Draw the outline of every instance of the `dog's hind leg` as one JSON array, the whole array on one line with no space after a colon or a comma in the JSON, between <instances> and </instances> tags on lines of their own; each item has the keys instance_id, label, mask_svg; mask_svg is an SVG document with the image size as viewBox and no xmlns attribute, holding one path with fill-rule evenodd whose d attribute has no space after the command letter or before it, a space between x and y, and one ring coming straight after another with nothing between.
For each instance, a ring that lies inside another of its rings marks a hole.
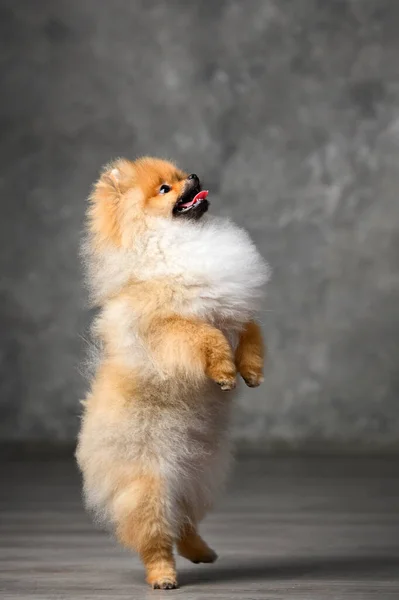
<instances>
[{"instance_id":1,"label":"dog's hind leg","mask_svg":"<svg viewBox=\"0 0 399 600\"><path fill-rule=\"evenodd\" d=\"M178 587L173 550L173 536L166 517L167 510L163 484L160 478L152 475L148 475L135 479L114 499L114 512L116 523L116 533L120 542L128 548L137 551L146 569L148 583L155 589L173 589Z\"/></svg>"}]
</instances>

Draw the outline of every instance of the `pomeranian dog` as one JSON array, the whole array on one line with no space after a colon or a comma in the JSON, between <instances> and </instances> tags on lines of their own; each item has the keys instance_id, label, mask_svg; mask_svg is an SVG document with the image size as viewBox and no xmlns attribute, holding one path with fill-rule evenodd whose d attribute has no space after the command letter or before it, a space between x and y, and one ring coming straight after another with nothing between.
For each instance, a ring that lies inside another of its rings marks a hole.
<instances>
[{"instance_id":1,"label":"pomeranian dog","mask_svg":"<svg viewBox=\"0 0 399 600\"><path fill-rule=\"evenodd\" d=\"M87 234L83 250L93 302L100 310L92 329L101 347L101 355L84 408L76 455L83 477L86 505L100 519L111 526L121 544L137 552L145 566L148 582L153 588L172 589L178 586L173 552L175 544L179 554L195 563L216 561L217 555L199 535L197 527L210 507L227 474L230 456L228 433L231 398L238 372L250 388L261 384L264 353L260 328L253 319L268 275L268 268L245 231L228 220L208 217L208 192L202 189L197 174L189 175L169 162L149 157L133 161L121 159L107 166L94 187L87 212Z\"/></svg>"}]
</instances>

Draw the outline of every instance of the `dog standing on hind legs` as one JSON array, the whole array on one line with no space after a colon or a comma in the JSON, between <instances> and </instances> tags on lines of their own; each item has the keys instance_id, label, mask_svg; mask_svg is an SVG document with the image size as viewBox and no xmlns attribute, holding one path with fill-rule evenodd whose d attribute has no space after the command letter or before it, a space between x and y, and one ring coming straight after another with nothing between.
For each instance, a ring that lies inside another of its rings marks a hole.
<instances>
[{"instance_id":1,"label":"dog standing on hind legs","mask_svg":"<svg viewBox=\"0 0 399 600\"><path fill-rule=\"evenodd\" d=\"M261 384L264 354L261 332L254 319L268 274L268 268L246 233L228 220L208 217L208 192L202 189L196 174L188 175L169 162L152 158L144 158L135 161L119 160L107 166L93 189L87 213L87 232L83 252L93 304L100 308L92 332L101 344L101 355L84 408L76 455L83 477L85 501L98 520L112 526L120 543L139 554L147 572L147 581L153 588L170 589L178 587L173 550L175 545L180 555L196 563L215 561L216 554L198 534L198 524L210 508L227 475L230 455L228 430L232 396L238 371L250 387Z\"/></svg>"}]
</instances>

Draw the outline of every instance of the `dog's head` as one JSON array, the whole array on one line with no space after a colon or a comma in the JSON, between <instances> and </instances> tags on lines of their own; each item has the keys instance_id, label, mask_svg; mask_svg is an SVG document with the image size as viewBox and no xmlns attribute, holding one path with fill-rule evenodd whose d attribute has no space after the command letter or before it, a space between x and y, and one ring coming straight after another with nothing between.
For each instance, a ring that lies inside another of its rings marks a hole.
<instances>
[{"instance_id":1,"label":"dog's head","mask_svg":"<svg viewBox=\"0 0 399 600\"><path fill-rule=\"evenodd\" d=\"M136 161L118 160L107 167L98 181L90 198L90 205L88 213L90 232L95 235L96 241L121 246L129 246L135 235L145 228L149 218L174 219L199 219L208 209L207 191L201 189L200 180L196 174L187 174L171 163L163 160L147 157Z\"/></svg>"}]
</instances>

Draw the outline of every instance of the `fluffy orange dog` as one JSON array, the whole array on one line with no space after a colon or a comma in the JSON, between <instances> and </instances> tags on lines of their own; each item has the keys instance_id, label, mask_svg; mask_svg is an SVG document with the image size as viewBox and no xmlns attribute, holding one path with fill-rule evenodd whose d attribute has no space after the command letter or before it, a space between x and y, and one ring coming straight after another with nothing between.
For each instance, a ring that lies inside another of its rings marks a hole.
<instances>
[{"instance_id":1,"label":"fluffy orange dog","mask_svg":"<svg viewBox=\"0 0 399 600\"><path fill-rule=\"evenodd\" d=\"M246 233L229 221L203 216L208 208L207 192L202 190L197 175L188 175L167 161L145 157L134 162L119 160L107 167L94 187L88 210L88 232L84 250L93 302L102 309L94 324L94 332L101 345L101 357L90 393L86 400L76 457L83 474L86 503L98 517L112 525L120 542L139 553L147 572L147 580L154 588L169 589L177 587L173 545L181 555L194 562L214 562L216 555L198 534L197 526L208 510L227 473L229 460L228 427L232 391L238 371L249 386L257 386L262 380L263 350L260 328L253 320L262 287L268 276L268 269Z\"/></svg>"}]
</instances>

